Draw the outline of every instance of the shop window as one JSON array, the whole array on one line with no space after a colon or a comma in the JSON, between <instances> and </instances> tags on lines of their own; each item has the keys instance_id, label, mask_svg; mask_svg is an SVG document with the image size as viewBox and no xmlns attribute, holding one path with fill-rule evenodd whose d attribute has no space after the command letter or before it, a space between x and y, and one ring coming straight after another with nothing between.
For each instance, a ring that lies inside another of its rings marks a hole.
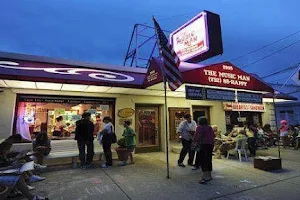
<instances>
[{"instance_id":1,"label":"shop window","mask_svg":"<svg viewBox=\"0 0 300 200\"><path fill-rule=\"evenodd\" d=\"M178 141L179 139L179 134L177 132L178 127L181 121L182 122L184 119L184 115L186 114L190 114L190 109L188 108L169 108L169 137L170 141Z\"/></svg>"},{"instance_id":2,"label":"shop window","mask_svg":"<svg viewBox=\"0 0 300 200\"><path fill-rule=\"evenodd\" d=\"M100 120L105 116L109 116L114 120L114 99L81 98L77 97L46 96L24 95L19 95L17 98L15 122L14 123L14 133L21 134L25 140L32 140L38 132L46 131L51 139L74 139L75 135L76 121L81 119L81 115L85 112L91 112L91 119L95 124L95 135L100 126ZM57 118L62 117L62 120L58 125ZM53 133L55 130L60 132L58 135L56 132L54 136Z\"/></svg>"}]
</instances>

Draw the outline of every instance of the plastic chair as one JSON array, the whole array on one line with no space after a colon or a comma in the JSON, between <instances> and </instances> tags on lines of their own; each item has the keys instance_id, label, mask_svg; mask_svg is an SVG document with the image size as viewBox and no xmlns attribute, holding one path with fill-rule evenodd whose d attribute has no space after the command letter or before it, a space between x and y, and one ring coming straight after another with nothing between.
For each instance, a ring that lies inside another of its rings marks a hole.
<instances>
[{"instance_id":1,"label":"plastic chair","mask_svg":"<svg viewBox=\"0 0 300 200\"><path fill-rule=\"evenodd\" d=\"M247 153L247 151L245 147L247 142L247 139L241 139L243 140L238 140L236 143L236 147L231 151L237 152L239 157L239 161L242 162L242 153L244 153L245 159L246 160L248 160ZM229 159L230 149L227 153L227 159Z\"/></svg>"}]
</instances>

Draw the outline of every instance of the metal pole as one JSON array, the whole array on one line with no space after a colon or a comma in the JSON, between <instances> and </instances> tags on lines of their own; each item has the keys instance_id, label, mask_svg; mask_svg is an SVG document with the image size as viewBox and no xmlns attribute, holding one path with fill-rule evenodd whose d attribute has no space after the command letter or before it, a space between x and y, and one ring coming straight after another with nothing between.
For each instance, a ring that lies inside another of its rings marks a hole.
<instances>
[{"instance_id":1,"label":"metal pole","mask_svg":"<svg viewBox=\"0 0 300 200\"><path fill-rule=\"evenodd\" d=\"M166 153L167 169L167 178L170 179L169 172L169 149L168 144L169 146L168 135L168 119L167 115L168 111L167 104L167 93L166 78L164 78L164 90L165 106L165 124L166 140Z\"/></svg>"},{"instance_id":2,"label":"metal pole","mask_svg":"<svg viewBox=\"0 0 300 200\"><path fill-rule=\"evenodd\" d=\"M277 137L278 154L278 157L281 158L280 149L280 144L279 146L280 139L278 130L277 117L276 112L275 97L275 93L273 93L273 102L274 108L275 122Z\"/></svg>"}]
</instances>

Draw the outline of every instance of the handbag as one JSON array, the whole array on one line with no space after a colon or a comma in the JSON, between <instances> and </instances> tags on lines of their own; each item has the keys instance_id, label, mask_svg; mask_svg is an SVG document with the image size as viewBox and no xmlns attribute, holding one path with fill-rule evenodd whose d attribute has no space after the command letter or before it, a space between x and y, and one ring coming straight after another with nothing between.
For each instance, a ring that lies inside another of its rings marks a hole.
<instances>
[{"instance_id":1,"label":"handbag","mask_svg":"<svg viewBox=\"0 0 300 200\"><path fill-rule=\"evenodd\" d=\"M111 125L111 134L110 132L111 136L111 143L117 143L117 138L116 134L113 130L113 128Z\"/></svg>"}]
</instances>

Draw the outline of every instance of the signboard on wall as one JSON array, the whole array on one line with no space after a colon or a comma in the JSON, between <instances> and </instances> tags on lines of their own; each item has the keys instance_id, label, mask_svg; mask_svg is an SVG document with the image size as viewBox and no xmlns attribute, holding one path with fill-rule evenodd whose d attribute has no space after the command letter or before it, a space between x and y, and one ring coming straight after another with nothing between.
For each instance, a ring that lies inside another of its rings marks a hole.
<instances>
[{"instance_id":1,"label":"signboard on wall","mask_svg":"<svg viewBox=\"0 0 300 200\"><path fill-rule=\"evenodd\" d=\"M244 103L228 102L224 103L223 104L224 110L227 111L244 111L261 112L265 112L265 109L264 104L260 104Z\"/></svg>"},{"instance_id":2,"label":"signboard on wall","mask_svg":"<svg viewBox=\"0 0 300 200\"><path fill-rule=\"evenodd\" d=\"M237 95L238 102L241 102L262 103L262 94L253 93L247 92L238 92Z\"/></svg>"},{"instance_id":3,"label":"signboard on wall","mask_svg":"<svg viewBox=\"0 0 300 200\"><path fill-rule=\"evenodd\" d=\"M206 99L208 100L212 100L229 101L235 101L235 92L231 90L224 90L214 89L210 89L206 88L205 93L206 91Z\"/></svg>"},{"instance_id":4,"label":"signboard on wall","mask_svg":"<svg viewBox=\"0 0 300 200\"><path fill-rule=\"evenodd\" d=\"M186 89L186 99L195 100L208 100L227 101L235 101L235 92L231 90L226 90L216 89L206 88L191 86L186 86L185 91Z\"/></svg>"},{"instance_id":5,"label":"signboard on wall","mask_svg":"<svg viewBox=\"0 0 300 200\"><path fill-rule=\"evenodd\" d=\"M132 108L122 108L124 109L120 109L118 112L118 116L122 118L127 118L132 116L135 112Z\"/></svg>"},{"instance_id":6,"label":"signboard on wall","mask_svg":"<svg viewBox=\"0 0 300 200\"><path fill-rule=\"evenodd\" d=\"M170 41L173 46L174 50L181 61L195 62L199 62L212 57L223 53L220 19L219 15L212 13L208 11L203 11L189 21L170 34Z\"/></svg>"},{"instance_id":7,"label":"signboard on wall","mask_svg":"<svg viewBox=\"0 0 300 200\"><path fill-rule=\"evenodd\" d=\"M201 100L205 99L204 88L191 86L185 86L186 95L186 99L195 100Z\"/></svg>"}]
</instances>

